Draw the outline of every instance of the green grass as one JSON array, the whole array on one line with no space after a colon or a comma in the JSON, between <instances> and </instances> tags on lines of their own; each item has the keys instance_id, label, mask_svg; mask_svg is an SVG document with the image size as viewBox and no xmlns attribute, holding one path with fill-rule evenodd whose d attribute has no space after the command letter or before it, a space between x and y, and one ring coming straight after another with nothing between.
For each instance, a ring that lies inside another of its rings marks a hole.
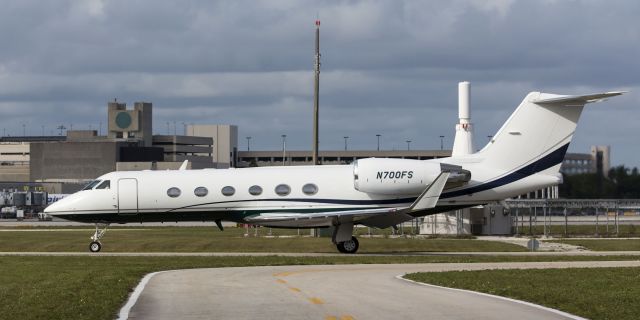
<instances>
[{"instance_id":1,"label":"green grass","mask_svg":"<svg viewBox=\"0 0 640 320\"><path fill-rule=\"evenodd\" d=\"M564 240L552 241L549 242L553 242L564 243L577 246L581 246L593 251L640 251L640 239L608 239L604 240L600 239L562 239Z\"/></svg>"},{"instance_id":2,"label":"green grass","mask_svg":"<svg viewBox=\"0 0 640 320\"><path fill-rule=\"evenodd\" d=\"M193 268L271 265L339 264L352 263L434 263L445 262L456 263L518 261L634 260L638 257L526 256L503 257L491 256L361 256L313 257L109 257L97 255L80 257L32 257L0 256L0 314L0 319L36 319L51 318L112 319L143 274L163 270ZM245 228L227 228L223 233L212 227L144 227L111 228L103 239L103 251L110 252L337 252L329 238L297 237L297 230L272 229L273 237L265 237L269 229L263 228L259 230L260 237L253 236L255 230L251 228L249 237L244 236ZM3 228L11 231L0 231L0 251L20 252L29 251L43 251L86 252L92 230L87 228ZM381 253L424 251L436 252L459 251L525 251L522 247L504 243L466 239L455 239L391 238L384 233L375 238L360 237L360 252ZM364 228L356 230L362 234L368 230ZM301 234L308 235L308 230L302 230Z\"/></svg>"},{"instance_id":3,"label":"green grass","mask_svg":"<svg viewBox=\"0 0 640 320\"><path fill-rule=\"evenodd\" d=\"M273 230L274 237L265 237L269 229L260 230L260 237L254 237L254 230L250 230L250 236L244 236L245 230L241 228L227 228L223 232L211 227L142 227L140 228L121 228L108 230L102 241L104 252L303 252L336 253L337 251L330 238L297 237L297 230ZM527 249L513 244L467 239L456 239L440 238L434 239L403 237L393 238L383 236L377 237L366 237L360 236L360 253L422 252L435 252L458 251L470 252L525 251ZM4 229L9 231L0 231L0 251L13 252L35 251L40 252L62 251L67 252L87 252L93 230L87 229L68 229L32 229L36 231L26 231L22 229ZM308 235L310 231L306 230L301 233Z\"/></svg>"},{"instance_id":4,"label":"green grass","mask_svg":"<svg viewBox=\"0 0 640 320\"><path fill-rule=\"evenodd\" d=\"M460 288L514 298L531 302L592 319L637 319L640 312L640 305L637 300L640 295L640 268L595 268L591 269L581 269L515 270L467 271L458 272L422 273L409 274L405 277L414 280L449 287Z\"/></svg>"},{"instance_id":5,"label":"green grass","mask_svg":"<svg viewBox=\"0 0 640 320\"><path fill-rule=\"evenodd\" d=\"M607 230L605 222L601 221L597 229L595 224L591 225L568 225L565 235L565 225L555 225L547 226L549 235L566 237L587 236L610 237L636 237L640 236L640 226L630 225L619 225L618 233L616 234L615 224L612 219L609 223L608 232ZM524 225L518 224L518 234L525 236L533 233L536 235L544 235L544 228L542 220L539 220L538 227L534 225L530 227L527 220Z\"/></svg>"},{"instance_id":6,"label":"green grass","mask_svg":"<svg viewBox=\"0 0 640 320\"><path fill-rule=\"evenodd\" d=\"M524 256L506 257L486 256L480 257L458 256L359 256L321 257L158 257L111 257L95 255L86 257L30 257L0 256L0 319L112 319L126 300L130 292L137 284L143 275L154 271L191 268L278 265L342 264L399 263L458 263L524 261L619 260L634 260L638 257L618 256L598 257L568 256ZM621 285L615 292L628 287Z\"/></svg>"}]
</instances>

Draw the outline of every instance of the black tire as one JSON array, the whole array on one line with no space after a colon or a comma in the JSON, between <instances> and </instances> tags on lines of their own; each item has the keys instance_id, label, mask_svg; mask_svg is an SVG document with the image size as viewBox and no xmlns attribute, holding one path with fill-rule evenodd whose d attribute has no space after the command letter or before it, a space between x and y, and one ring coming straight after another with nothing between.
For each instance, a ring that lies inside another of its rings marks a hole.
<instances>
[{"instance_id":1,"label":"black tire","mask_svg":"<svg viewBox=\"0 0 640 320\"><path fill-rule=\"evenodd\" d=\"M356 253L359 247L359 243L356 237L352 236L351 240L346 241L338 243L337 245L337 249L342 253L348 254L352 254Z\"/></svg>"},{"instance_id":2,"label":"black tire","mask_svg":"<svg viewBox=\"0 0 640 320\"><path fill-rule=\"evenodd\" d=\"M99 252L101 249L101 244L99 242L95 241L93 241L92 243L91 241L89 248L91 252Z\"/></svg>"}]
</instances>

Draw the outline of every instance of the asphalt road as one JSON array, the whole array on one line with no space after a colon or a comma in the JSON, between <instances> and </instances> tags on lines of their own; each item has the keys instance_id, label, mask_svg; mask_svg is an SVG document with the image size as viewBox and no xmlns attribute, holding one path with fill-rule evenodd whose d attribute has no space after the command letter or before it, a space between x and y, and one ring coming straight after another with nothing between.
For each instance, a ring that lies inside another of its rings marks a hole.
<instances>
[{"instance_id":1,"label":"asphalt road","mask_svg":"<svg viewBox=\"0 0 640 320\"><path fill-rule=\"evenodd\" d=\"M338 319L542 319L572 319L571 315L564 314L535 306L468 292L421 285L396 278L408 272L431 271L530 268L608 267L619 266L640 266L640 261L626 261L584 262L485 263L455 264L352 265L255 267L181 270L162 272L151 277L128 314L130 319ZM121 317L128 310L126 305L121 312Z\"/></svg>"}]
</instances>

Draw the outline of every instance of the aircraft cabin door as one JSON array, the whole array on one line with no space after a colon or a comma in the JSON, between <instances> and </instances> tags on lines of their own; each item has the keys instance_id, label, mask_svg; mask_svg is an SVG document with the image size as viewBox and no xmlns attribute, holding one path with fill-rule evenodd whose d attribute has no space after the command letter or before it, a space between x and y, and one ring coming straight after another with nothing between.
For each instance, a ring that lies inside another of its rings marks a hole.
<instances>
[{"instance_id":1,"label":"aircraft cabin door","mask_svg":"<svg viewBox=\"0 0 640 320\"><path fill-rule=\"evenodd\" d=\"M137 179L133 178L127 178L123 179L118 179L118 214L138 214L138 196Z\"/></svg>"}]
</instances>

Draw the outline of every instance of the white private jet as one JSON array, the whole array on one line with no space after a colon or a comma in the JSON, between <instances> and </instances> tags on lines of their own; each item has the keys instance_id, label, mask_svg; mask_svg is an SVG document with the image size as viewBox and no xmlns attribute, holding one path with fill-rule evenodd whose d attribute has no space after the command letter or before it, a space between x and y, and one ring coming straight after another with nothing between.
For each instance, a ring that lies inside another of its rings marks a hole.
<instances>
[{"instance_id":1,"label":"white private jet","mask_svg":"<svg viewBox=\"0 0 640 320\"><path fill-rule=\"evenodd\" d=\"M341 253L356 253L360 244L352 234L354 225L385 228L422 216L493 202L561 183L560 167L585 104L600 101L625 92L613 92L576 96L531 92L487 145L479 152L465 156L426 160L374 158L360 159L349 165L336 165L186 170L156 171L129 171L108 173L91 182L82 190L52 204L44 210L47 214L69 220L97 224L89 249L95 253L102 248L100 240L110 223L194 221L215 221L222 231L222 220L272 227L293 228L335 227L332 239Z\"/></svg>"}]
</instances>

